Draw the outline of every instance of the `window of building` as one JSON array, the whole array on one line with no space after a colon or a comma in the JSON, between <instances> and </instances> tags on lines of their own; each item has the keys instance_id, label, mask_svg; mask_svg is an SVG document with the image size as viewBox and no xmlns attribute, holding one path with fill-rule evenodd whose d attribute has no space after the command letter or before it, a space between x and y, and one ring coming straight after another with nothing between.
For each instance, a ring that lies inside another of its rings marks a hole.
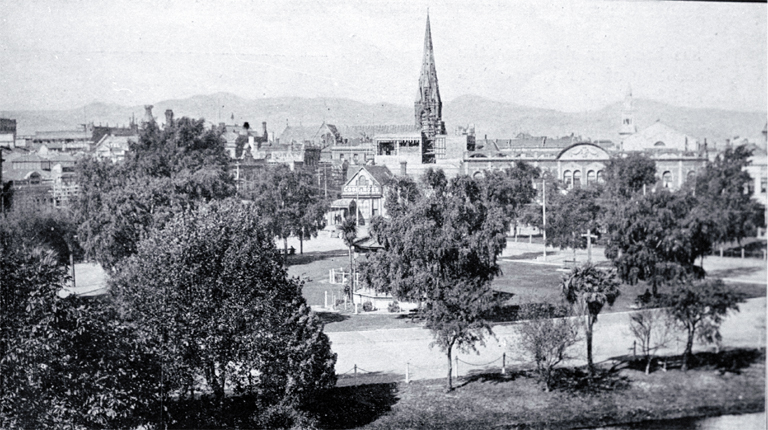
<instances>
[{"instance_id":1,"label":"window of building","mask_svg":"<svg viewBox=\"0 0 768 430\"><path fill-rule=\"evenodd\" d=\"M589 186L595 183L596 179L596 172L593 170L589 170L587 174L587 185Z\"/></svg>"},{"instance_id":2,"label":"window of building","mask_svg":"<svg viewBox=\"0 0 768 430\"><path fill-rule=\"evenodd\" d=\"M598 170L596 175L597 183L603 183L604 181L603 175L603 171L602 170Z\"/></svg>"},{"instance_id":3,"label":"window of building","mask_svg":"<svg viewBox=\"0 0 768 430\"><path fill-rule=\"evenodd\" d=\"M662 181L663 187L668 188L670 188L672 180L672 176L670 171L665 171L662 176Z\"/></svg>"},{"instance_id":4,"label":"window of building","mask_svg":"<svg viewBox=\"0 0 768 430\"><path fill-rule=\"evenodd\" d=\"M686 181L692 181L695 179L696 173L694 170L688 171Z\"/></svg>"},{"instance_id":5,"label":"window of building","mask_svg":"<svg viewBox=\"0 0 768 430\"><path fill-rule=\"evenodd\" d=\"M360 176L356 182L356 185L359 186L368 186L369 182L367 178L363 176Z\"/></svg>"},{"instance_id":6,"label":"window of building","mask_svg":"<svg viewBox=\"0 0 768 430\"><path fill-rule=\"evenodd\" d=\"M765 194L768 190L768 178L764 177L762 178L761 179L761 183L760 190L761 194Z\"/></svg>"},{"instance_id":7,"label":"window of building","mask_svg":"<svg viewBox=\"0 0 768 430\"><path fill-rule=\"evenodd\" d=\"M581 186L581 170L577 170L573 172L573 188L580 188Z\"/></svg>"},{"instance_id":8,"label":"window of building","mask_svg":"<svg viewBox=\"0 0 768 430\"><path fill-rule=\"evenodd\" d=\"M372 216L376 216L379 215L379 210L380 200L378 199L374 199L372 202Z\"/></svg>"},{"instance_id":9,"label":"window of building","mask_svg":"<svg viewBox=\"0 0 768 430\"><path fill-rule=\"evenodd\" d=\"M344 159L344 154L342 153L339 154L339 158L340 160Z\"/></svg>"},{"instance_id":10,"label":"window of building","mask_svg":"<svg viewBox=\"0 0 768 430\"><path fill-rule=\"evenodd\" d=\"M354 154L353 155L353 160L356 164L357 163L359 158L357 153L356 153Z\"/></svg>"},{"instance_id":11,"label":"window of building","mask_svg":"<svg viewBox=\"0 0 768 430\"><path fill-rule=\"evenodd\" d=\"M572 173L570 170L566 170L563 174L563 181L565 184L566 189L571 189L573 185L573 182Z\"/></svg>"}]
</instances>

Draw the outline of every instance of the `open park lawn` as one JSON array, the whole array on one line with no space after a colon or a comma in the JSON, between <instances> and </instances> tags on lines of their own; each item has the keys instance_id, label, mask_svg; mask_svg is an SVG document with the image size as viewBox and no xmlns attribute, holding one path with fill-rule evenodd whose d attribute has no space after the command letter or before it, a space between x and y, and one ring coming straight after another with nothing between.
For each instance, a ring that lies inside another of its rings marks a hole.
<instances>
[{"instance_id":1,"label":"open park lawn","mask_svg":"<svg viewBox=\"0 0 768 430\"><path fill-rule=\"evenodd\" d=\"M528 371L510 371L507 375L493 374L470 375L455 381L457 388L448 394L443 380L435 380L337 387L313 407L323 428L410 429L443 429L494 428L556 429L592 427L651 420L757 412L764 411L765 391L765 350L731 350L722 352L697 354L699 363L687 373L671 367L666 371L656 370L647 376L634 362L621 363L618 370L604 370L589 389L581 372L571 369L562 369L559 378L559 387L546 393Z\"/></svg>"},{"instance_id":2,"label":"open park lawn","mask_svg":"<svg viewBox=\"0 0 768 430\"><path fill-rule=\"evenodd\" d=\"M500 258L499 264L503 274L493 281L493 289L505 294L505 306L514 307L527 303L542 303L559 304L561 299L559 285L566 273L560 266L537 264L522 260L512 261ZM303 294L309 304L315 306L324 306L326 291L329 304L339 297L343 300L342 285L329 283L329 270L332 268L348 270L349 264L348 254L341 250L308 253L288 257L288 268L289 274L304 281ZM390 328L411 328L415 325L408 316L386 313L362 313L355 316L351 303L345 311L343 305L337 306L338 312L319 314L325 323L325 331L330 332L368 330ZM621 284L621 295L613 306L604 308L603 313L622 312L630 310L638 295L642 295L649 286L642 281L634 285ZM731 283L731 287L745 294L749 298L766 296L765 284ZM724 276L732 273L715 273L715 276ZM733 268L728 270L735 271L748 269Z\"/></svg>"}]
</instances>

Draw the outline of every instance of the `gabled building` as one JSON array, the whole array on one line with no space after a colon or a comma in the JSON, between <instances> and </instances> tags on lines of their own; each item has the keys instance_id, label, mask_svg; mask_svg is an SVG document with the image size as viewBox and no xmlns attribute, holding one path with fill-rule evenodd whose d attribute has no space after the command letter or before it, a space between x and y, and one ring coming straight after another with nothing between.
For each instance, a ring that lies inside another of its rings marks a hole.
<instances>
[{"instance_id":1,"label":"gabled building","mask_svg":"<svg viewBox=\"0 0 768 430\"><path fill-rule=\"evenodd\" d=\"M377 215L386 216L384 205L386 195L385 188L394 175L386 166L366 165L353 170L349 168L348 179L342 188L341 198L332 202L331 209L326 215L326 225L331 226L340 225L346 217L354 217L360 226L368 225L371 219Z\"/></svg>"}]
</instances>

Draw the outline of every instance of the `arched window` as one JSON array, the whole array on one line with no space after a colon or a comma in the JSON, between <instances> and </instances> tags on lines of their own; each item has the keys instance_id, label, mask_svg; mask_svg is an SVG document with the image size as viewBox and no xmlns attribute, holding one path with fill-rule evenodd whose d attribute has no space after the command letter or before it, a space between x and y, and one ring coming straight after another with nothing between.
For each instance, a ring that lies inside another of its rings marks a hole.
<instances>
[{"instance_id":1,"label":"arched window","mask_svg":"<svg viewBox=\"0 0 768 430\"><path fill-rule=\"evenodd\" d=\"M604 181L603 175L603 171L602 170L598 170L600 171L597 171L597 183L603 183Z\"/></svg>"},{"instance_id":2,"label":"arched window","mask_svg":"<svg viewBox=\"0 0 768 430\"><path fill-rule=\"evenodd\" d=\"M581 172L580 170L576 170L573 174L573 188L580 188L581 186Z\"/></svg>"},{"instance_id":3,"label":"arched window","mask_svg":"<svg viewBox=\"0 0 768 430\"><path fill-rule=\"evenodd\" d=\"M696 175L696 172L693 170L692 170L687 173L687 181L693 181Z\"/></svg>"},{"instance_id":4,"label":"arched window","mask_svg":"<svg viewBox=\"0 0 768 430\"><path fill-rule=\"evenodd\" d=\"M573 184L572 172L569 170L567 170L563 172L563 181L565 184L566 189L568 189L572 188Z\"/></svg>"},{"instance_id":5,"label":"arched window","mask_svg":"<svg viewBox=\"0 0 768 430\"><path fill-rule=\"evenodd\" d=\"M478 171L474 173L473 176L474 179L482 179L484 176L484 172L482 171Z\"/></svg>"},{"instance_id":6,"label":"arched window","mask_svg":"<svg viewBox=\"0 0 768 430\"><path fill-rule=\"evenodd\" d=\"M665 147L665 143L662 141L658 141L653 145L656 147Z\"/></svg>"},{"instance_id":7,"label":"arched window","mask_svg":"<svg viewBox=\"0 0 768 430\"><path fill-rule=\"evenodd\" d=\"M594 170L589 170L587 174L587 184L588 186L594 184L596 180L596 174Z\"/></svg>"},{"instance_id":8,"label":"arched window","mask_svg":"<svg viewBox=\"0 0 768 430\"><path fill-rule=\"evenodd\" d=\"M368 179L366 177L362 176L360 176L356 182L356 185L359 186L367 186L369 183Z\"/></svg>"},{"instance_id":9,"label":"arched window","mask_svg":"<svg viewBox=\"0 0 768 430\"><path fill-rule=\"evenodd\" d=\"M670 171L665 171L662 176L662 181L663 187L668 188L670 187L672 180L672 176Z\"/></svg>"}]
</instances>

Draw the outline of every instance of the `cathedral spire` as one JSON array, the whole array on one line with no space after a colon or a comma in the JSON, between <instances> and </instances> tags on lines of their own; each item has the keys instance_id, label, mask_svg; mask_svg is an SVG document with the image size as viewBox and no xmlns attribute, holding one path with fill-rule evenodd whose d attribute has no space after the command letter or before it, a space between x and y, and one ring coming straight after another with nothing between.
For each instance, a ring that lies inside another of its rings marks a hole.
<instances>
[{"instance_id":1,"label":"cathedral spire","mask_svg":"<svg viewBox=\"0 0 768 430\"><path fill-rule=\"evenodd\" d=\"M421 128L427 136L431 138L438 134L445 134L445 127L443 122L441 113L442 109L442 104L439 92L430 26L429 13L427 13L427 17L424 44L423 60L419 82L419 91L415 105L415 120L416 126Z\"/></svg>"}]
</instances>

